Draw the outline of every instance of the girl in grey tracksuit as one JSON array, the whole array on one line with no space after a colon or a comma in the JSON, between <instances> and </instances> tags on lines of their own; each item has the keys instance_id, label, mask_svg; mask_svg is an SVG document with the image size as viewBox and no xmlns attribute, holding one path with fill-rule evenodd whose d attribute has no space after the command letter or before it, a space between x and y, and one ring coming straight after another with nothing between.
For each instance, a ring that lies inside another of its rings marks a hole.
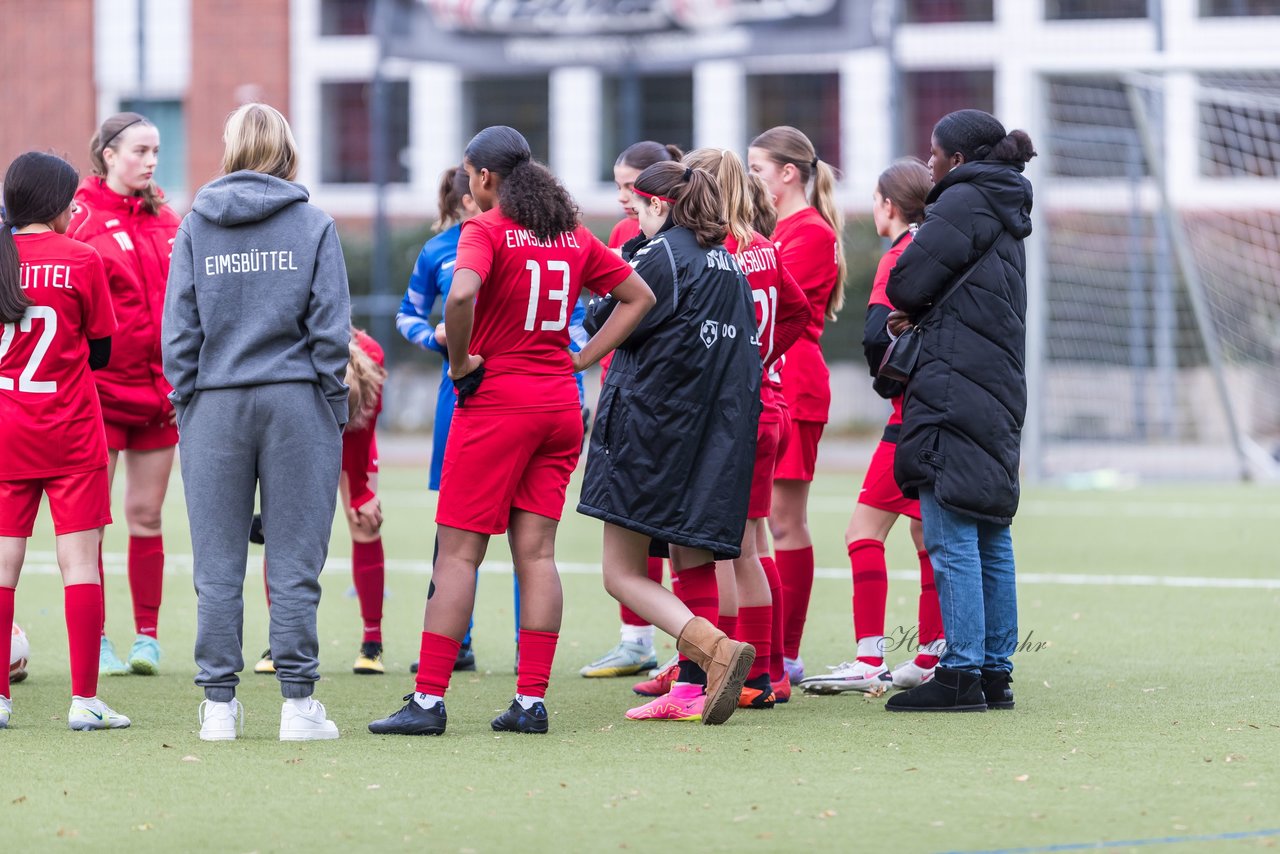
<instances>
[{"instance_id":1,"label":"girl in grey tracksuit","mask_svg":"<svg viewBox=\"0 0 1280 854\"><path fill-rule=\"evenodd\" d=\"M318 577L326 558L341 465L341 434L347 419L347 369L351 302L342 251L331 217L309 203L305 187L271 175L244 169L217 179L201 189L174 242L163 321L163 362L180 428L180 457L191 529L198 608L196 679L209 703L233 703L242 657L243 588L249 531L258 490L264 527L272 533L266 545L270 599L270 644L283 696L307 707L318 676L316 614L320 593ZM286 738L288 710L287 701L280 737Z\"/></svg>"}]
</instances>

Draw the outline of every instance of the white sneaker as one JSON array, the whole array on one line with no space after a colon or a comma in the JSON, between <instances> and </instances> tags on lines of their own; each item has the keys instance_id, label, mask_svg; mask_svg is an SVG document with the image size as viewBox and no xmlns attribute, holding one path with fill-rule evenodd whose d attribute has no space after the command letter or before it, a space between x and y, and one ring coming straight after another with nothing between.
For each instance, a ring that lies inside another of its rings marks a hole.
<instances>
[{"instance_id":1,"label":"white sneaker","mask_svg":"<svg viewBox=\"0 0 1280 854\"><path fill-rule=\"evenodd\" d=\"M325 707L319 702L312 699L310 707L304 711L298 710L292 702L287 700L283 702L279 738L283 741L300 741L336 739L340 734L335 723L327 719Z\"/></svg>"},{"instance_id":2,"label":"white sneaker","mask_svg":"<svg viewBox=\"0 0 1280 854\"><path fill-rule=\"evenodd\" d=\"M878 696L890 688L893 683L892 676L885 664L875 665L855 660L829 668L832 672L823 676L812 676L799 683L799 687L807 693L820 694L835 694L850 691L858 691Z\"/></svg>"},{"instance_id":3,"label":"white sneaker","mask_svg":"<svg viewBox=\"0 0 1280 854\"><path fill-rule=\"evenodd\" d=\"M679 663L679 654L677 653L668 660L658 667L651 669L648 674L651 679L656 678L671 667Z\"/></svg>"},{"instance_id":4,"label":"white sneaker","mask_svg":"<svg viewBox=\"0 0 1280 854\"><path fill-rule=\"evenodd\" d=\"M208 741L234 740L243 733L243 707L236 698L229 702L202 701L198 709L198 718L201 725L199 736L201 740Z\"/></svg>"},{"instance_id":5,"label":"white sneaker","mask_svg":"<svg viewBox=\"0 0 1280 854\"><path fill-rule=\"evenodd\" d=\"M129 718L114 711L96 696L88 698L73 696L68 716L68 725L71 730L82 731L127 728L131 723Z\"/></svg>"},{"instance_id":6,"label":"white sneaker","mask_svg":"<svg viewBox=\"0 0 1280 854\"><path fill-rule=\"evenodd\" d=\"M892 670L892 683L894 688L903 689L908 689L916 687L932 679L934 674L934 668L923 668L917 665L914 660L909 660Z\"/></svg>"},{"instance_id":7,"label":"white sneaker","mask_svg":"<svg viewBox=\"0 0 1280 854\"><path fill-rule=\"evenodd\" d=\"M10 698L0 697L0 730L8 727L12 712L12 703Z\"/></svg>"}]
</instances>

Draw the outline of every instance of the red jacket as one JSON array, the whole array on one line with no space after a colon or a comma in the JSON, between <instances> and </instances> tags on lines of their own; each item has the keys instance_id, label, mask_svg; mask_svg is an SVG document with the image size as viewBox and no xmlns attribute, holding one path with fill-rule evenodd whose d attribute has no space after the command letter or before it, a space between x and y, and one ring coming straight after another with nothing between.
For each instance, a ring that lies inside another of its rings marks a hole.
<instances>
[{"instance_id":1,"label":"red jacket","mask_svg":"<svg viewBox=\"0 0 1280 854\"><path fill-rule=\"evenodd\" d=\"M79 209L68 230L68 235L95 248L103 259L119 328L112 339L112 353L109 366L94 373L105 421L125 425L144 425L167 416L172 408L167 396L172 389L163 376L160 342L161 324L171 249L181 219L166 205L155 215L146 212L139 197L121 196L108 187L104 179L94 176L84 178L75 196Z\"/></svg>"},{"instance_id":2,"label":"red jacket","mask_svg":"<svg viewBox=\"0 0 1280 854\"><path fill-rule=\"evenodd\" d=\"M378 455L376 443L376 423L382 407L381 393L379 393L372 418L365 427L359 430L346 430L343 435L342 471L348 475L350 504L353 509L357 509L377 496L370 486L370 474L378 472ZM380 366L385 366L385 352L374 339L360 330L354 330L353 337L356 344Z\"/></svg>"}]
</instances>

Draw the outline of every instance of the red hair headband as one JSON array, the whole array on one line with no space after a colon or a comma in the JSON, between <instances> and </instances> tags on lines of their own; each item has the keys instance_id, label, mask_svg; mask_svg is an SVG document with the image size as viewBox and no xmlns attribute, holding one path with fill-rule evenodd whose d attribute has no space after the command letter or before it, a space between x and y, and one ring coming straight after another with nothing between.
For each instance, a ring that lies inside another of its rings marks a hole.
<instances>
[{"instance_id":1,"label":"red hair headband","mask_svg":"<svg viewBox=\"0 0 1280 854\"><path fill-rule=\"evenodd\" d=\"M663 196L647 193L637 188L633 187L632 192L637 195L652 199L657 199L668 204L673 204L675 203L673 199Z\"/></svg>"}]
</instances>

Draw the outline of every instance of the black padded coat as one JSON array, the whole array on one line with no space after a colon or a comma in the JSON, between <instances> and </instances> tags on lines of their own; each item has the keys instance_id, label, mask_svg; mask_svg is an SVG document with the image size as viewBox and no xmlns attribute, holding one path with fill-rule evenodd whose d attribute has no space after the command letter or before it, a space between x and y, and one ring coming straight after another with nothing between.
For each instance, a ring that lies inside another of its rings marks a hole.
<instances>
[{"instance_id":1,"label":"black padded coat","mask_svg":"<svg viewBox=\"0 0 1280 854\"><path fill-rule=\"evenodd\" d=\"M631 336L615 352L601 392L584 475L578 512L651 536L658 547L674 544L710 550L719 560L739 556L747 512L760 410L761 360L755 338L756 318L750 285L725 247L702 248L688 229L671 226L650 240L630 243L632 265L654 292L657 302ZM594 301L588 312L588 328L609 308L608 301Z\"/></svg>"},{"instance_id":2,"label":"black padded coat","mask_svg":"<svg viewBox=\"0 0 1280 854\"><path fill-rule=\"evenodd\" d=\"M902 430L895 459L895 478L907 496L916 497L921 487L933 487L935 500L951 511L985 521L1009 525L1018 508L1020 443L1026 408L1025 339L1026 288L1024 239L1031 233L1032 187L1016 164L980 160L955 167L929 194L926 218L891 273L887 289L890 302L917 320L968 268L983 259L967 281L934 312L923 318L923 350L905 392ZM983 260L984 253L999 239L1001 244Z\"/></svg>"}]
</instances>

